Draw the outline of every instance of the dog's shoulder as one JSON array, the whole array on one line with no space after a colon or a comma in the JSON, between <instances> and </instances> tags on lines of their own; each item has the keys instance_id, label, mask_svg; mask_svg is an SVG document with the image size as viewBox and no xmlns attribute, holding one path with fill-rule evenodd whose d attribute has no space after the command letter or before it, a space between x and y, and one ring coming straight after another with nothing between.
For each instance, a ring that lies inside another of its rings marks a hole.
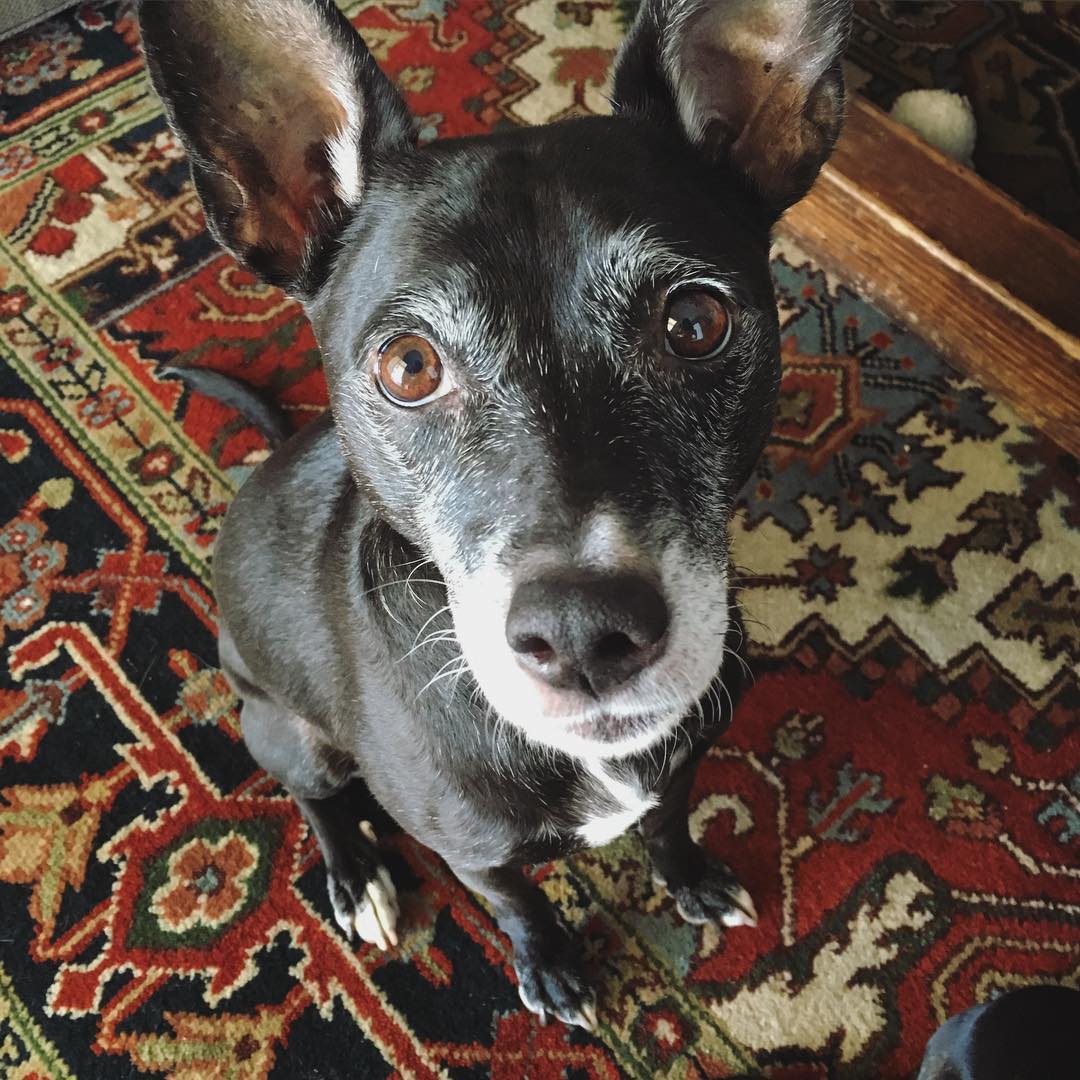
<instances>
[{"instance_id":1,"label":"dog's shoulder","mask_svg":"<svg viewBox=\"0 0 1080 1080\"><path fill-rule=\"evenodd\" d=\"M260 686L276 689L295 712L310 717L331 707L316 687L335 684L323 667L335 653L342 612L337 609L350 595L348 578L355 562L343 553L356 550L356 537L369 513L342 454L328 413L286 442L258 467L238 493L221 531L213 555L214 585L221 621ZM283 672L289 672L288 688L281 687Z\"/></svg>"},{"instance_id":2,"label":"dog's shoulder","mask_svg":"<svg viewBox=\"0 0 1080 1080\"><path fill-rule=\"evenodd\" d=\"M334 501L354 486L341 450L331 413L326 411L286 441L259 465L238 492L219 540L219 545L228 545L232 539L247 540L249 527L256 522L266 527L290 529L324 525L326 516L333 511Z\"/></svg>"},{"instance_id":3,"label":"dog's shoulder","mask_svg":"<svg viewBox=\"0 0 1080 1080\"><path fill-rule=\"evenodd\" d=\"M236 590L246 591L266 584L281 571L305 580L323 564L321 553L329 538L341 534L334 522L364 523L364 498L351 476L328 412L292 437L261 464L241 487L222 526L213 555L216 594L227 604Z\"/></svg>"}]
</instances>

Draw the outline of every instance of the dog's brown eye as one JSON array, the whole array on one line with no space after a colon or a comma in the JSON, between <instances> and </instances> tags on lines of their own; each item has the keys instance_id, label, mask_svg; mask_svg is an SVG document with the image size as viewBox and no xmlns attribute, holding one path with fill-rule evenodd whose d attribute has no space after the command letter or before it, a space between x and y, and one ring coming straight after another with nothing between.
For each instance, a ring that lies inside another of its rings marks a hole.
<instances>
[{"instance_id":1,"label":"dog's brown eye","mask_svg":"<svg viewBox=\"0 0 1080 1080\"><path fill-rule=\"evenodd\" d=\"M689 360L709 359L719 353L727 343L731 333L731 321L727 308L717 296L704 288L692 287L675 291L669 299L665 315L666 348L675 356Z\"/></svg>"},{"instance_id":2,"label":"dog's brown eye","mask_svg":"<svg viewBox=\"0 0 1080 1080\"><path fill-rule=\"evenodd\" d=\"M439 357L430 343L423 338L415 335L404 335L393 339L385 345L378 356L377 367L378 382L385 395L397 404L412 406L422 404L437 394L444 382L444 369Z\"/></svg>"}]
</instances>

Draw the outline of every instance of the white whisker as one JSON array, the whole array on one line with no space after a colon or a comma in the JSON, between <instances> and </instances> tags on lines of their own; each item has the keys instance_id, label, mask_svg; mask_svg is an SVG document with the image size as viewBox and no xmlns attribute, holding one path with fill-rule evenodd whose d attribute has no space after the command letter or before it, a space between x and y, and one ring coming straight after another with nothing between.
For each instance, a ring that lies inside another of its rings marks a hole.
<instances>
[{"instance_id":1,"label":"white whisker","mask_svg":"<svg viewBox=\"0 0 1080 1080\"><path fill-rule=\"evenodd\" d=\"M414 638L413 643L414 647L430 623L440 615L450 610L450 605L447 604L435 611L421 626Z\"/></svg>"},{"instance_id":2,"label":"white whisker","mask_svg":"<svg viewBox=\"0 0 1080 1080\"><path fill-rule=\"evenodd\" d=\"M440 667L433 677L425 684L415 696L414 701L418 701L424 692L438 682L452 676L461 674L461 670L450 668L454 663L459 664L462 669L467 670L468 665L463 656L459 653Z\"/></svg>"}]
</instances>

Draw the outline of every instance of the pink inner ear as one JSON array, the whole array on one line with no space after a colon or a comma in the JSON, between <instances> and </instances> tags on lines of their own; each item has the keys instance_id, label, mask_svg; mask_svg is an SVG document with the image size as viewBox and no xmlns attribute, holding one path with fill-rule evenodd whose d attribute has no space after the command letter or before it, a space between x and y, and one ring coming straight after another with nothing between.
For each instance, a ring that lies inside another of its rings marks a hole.
<instances>
[{"instance_id":1,"label":"pink inner ear","mask_svg":"<svg viewBox=\"0 0 1080 1080\"><path fill-rule=\"evenodd\" d=\"M836 136L840 123L842 97L837 80L823 77L842 53L847 34L842 5L829 0L728 0L699 8L677 28L665 51L665 60L685 131L694 140L720 154L729 154L765 195L781 198L807 186Z\"/></svg>"},{"instance_id":2,"label":"pink inner ear","mask_svg":"<svg viewBox=\"0 0 1080 1080\"><path fill-rule=\"evenodd\" d=\"M319 214L340 205L330 147L331 142L347 125L346 109L332 96L326 93L315 110L309 108L305 114L296 114L289 123L290 132L279 167L281 172L280 183L285 204L281 216L302 245L315 225Z\"/></svg>"},{"instance_id":3,"label":"pink inner ear","mask_svg":"<svg viewBox=\"0 0 1080 1080\"><path fill-rule=\"evenodd\" d=\"M353 58L308 0L213 0L173 0L177 14L176 32L186 35L193 63L201 71L202 131L210 154L239 190L234 212L224 215L220 224L239 249L270 253L284 277L301 268L311 239L328 220L338 216L358 185L355 156L359 102L352 97L355 75ZM345 172L344 184L334 165Z\"/></svg>"},{"instance_id":4,"label":"pink inner ear","mask_svg":"<svg viewBox=\"0 0 1080 1080\"><path fill-rule=\"evenodd\" d=\"M338 194L330 143L342 133L348 121L346 108L325 88L309 81L306 85L261 86L259 94L237 99L229 111L234 119L231 134L210 150L224 170L235 179L241 194L241 206L231 225L240 246L276 252L283 262L299 268L309 242L323 218L334 215L344 205Z\"/></svg>"},{"instance_id":5,"label":"pink inner ear","mask_svg":"<svg viewBox=\"0 0 1080 1080\"><path fill-rule=\"evenodd\" d=\"M742 166L768 191L782 181L782 176L805 154L807 133L803 114L806 103L805 89L789 76L781 75L770 82L763 76L760 85L760 98L755 112L746 119L745 125L733 148L733 157Z\"/></svg>"}]
</instances>

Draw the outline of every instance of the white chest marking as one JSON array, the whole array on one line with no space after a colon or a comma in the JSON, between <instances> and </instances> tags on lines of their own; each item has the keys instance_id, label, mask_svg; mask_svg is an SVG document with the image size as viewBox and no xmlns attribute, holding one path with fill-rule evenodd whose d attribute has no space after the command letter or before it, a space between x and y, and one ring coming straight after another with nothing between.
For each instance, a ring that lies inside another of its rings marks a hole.
<instances>
[{"instance_id":1,"label":"white chest marking","mask_svg":"<svg viewBox=\"0 0 1080 1080\"><path fill-rule=\"evenodd\" d=\"M638 785L624 782L610 775L602 764L587 764L588 772L597 779L607 792L619 804L620 809L590 817L576 829L577 835L591 847L601 846L626 832L648 810L655 806L658 800L655 794L643 792Z\"/></svg>"}]
</instances>

